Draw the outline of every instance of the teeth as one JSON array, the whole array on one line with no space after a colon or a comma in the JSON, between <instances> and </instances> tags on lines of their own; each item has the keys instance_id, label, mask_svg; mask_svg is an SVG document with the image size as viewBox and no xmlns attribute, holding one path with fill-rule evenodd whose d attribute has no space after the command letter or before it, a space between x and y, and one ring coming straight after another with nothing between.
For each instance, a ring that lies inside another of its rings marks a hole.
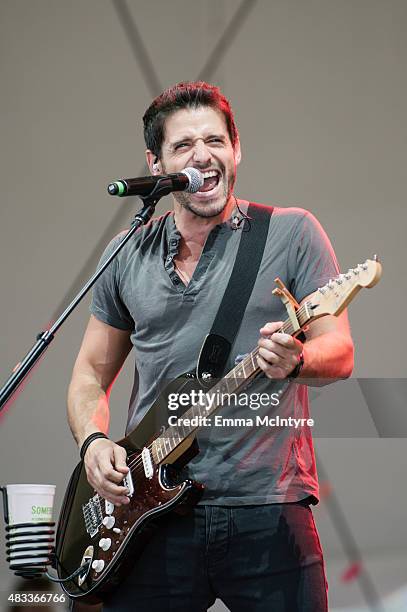
<instances>
[{"instance_id":1,"label":"teeth","mask_svg":"<svg viewBox=\"0 0 407 612\"><path fill-rule=\"evenodd\" d=\"M216 171L206 171L208 172L203 172L202 174L204 178L204 179L212 177L214 177L218 176L218 172Z\"/></svg>"}]
</instances>

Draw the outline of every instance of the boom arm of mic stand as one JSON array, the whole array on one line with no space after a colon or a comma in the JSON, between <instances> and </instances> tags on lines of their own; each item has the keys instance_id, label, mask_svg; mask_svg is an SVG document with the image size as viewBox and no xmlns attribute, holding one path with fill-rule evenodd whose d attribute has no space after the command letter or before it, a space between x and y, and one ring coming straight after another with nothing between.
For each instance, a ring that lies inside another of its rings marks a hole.
<instances>
[{"instance_id":1,"label":"boom arm of mic stand","mask_svg":"<svg viewBox=\"0 0 407 612\"><path fill-rule=\"evenodd\" d=\"M37 335L37 341L23 359L15 368L12 374L7 380L0 390L0 412L14 394L32 368L33 368L52 341L56 332L80 302L111 262L139 228L150 220L154 212L155 207L161 196L156 193L153 197L151 193L147 198L142 198L144 206L136 215L128 232L108 258L103 264L87 282L49 330L41 332Z\"/></svg>"}]
</instances>

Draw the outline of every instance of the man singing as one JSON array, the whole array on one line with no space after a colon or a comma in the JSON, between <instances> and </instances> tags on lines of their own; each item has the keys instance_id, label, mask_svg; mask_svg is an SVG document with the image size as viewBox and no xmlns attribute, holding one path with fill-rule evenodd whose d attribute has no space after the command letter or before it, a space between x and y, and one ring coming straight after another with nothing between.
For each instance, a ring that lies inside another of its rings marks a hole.
<instances>
[{"instance_id":1,"label":"man singing","mask_svg":"<svg viewBox=\"0 0 407 612\"><path fill-rule=\"evenodd\" d=\"M89 322L73 372L68 399L69 423L79 447L95 432L109 435L109 391L129 352L134 349L136 371L126 430L130 433L154 403L164 383L195 367L203 339L211 328L230 277L243 233L259 231L256 219L250 218L249 203L234 196L235 173L241 160L241 145L230 104L217 87L201 82L175 84L155 99L143 116L147 163L152 174L168 174L193 166L203 174L204 184L197 193L174 192L174 210L152 220L123 248L95 285ZM327 610L327 591L322 553L310 506L318 501L318 485L310 427L215 427L211 426L198 435L200 452L188 465L189 475L206 486L198 505L186 516L168 513L123 583L105 602L104 610L200 612L208 609L219 597L232 612L322 612ZM227 372L245 355L258 345L257 363L263 372L263 384L296 378L296 384L288 384L278 407L271 405L265 409L271 415L308 417L307 387L300 380L348 378L353 368L353 347L346 315L319 318L305 331L306 343L278 330L288 315L281 300L271 293L277 276L300 303L339 272L329 239L315 218L302 208L270 208L269 224L263 253L255 282L228 360ZM89 484L103 497L118 506L131 503L122 481L128 470L125 450L107 438L93 437L84 457ZM253 407L233 405L221 409L222 414L246 417L254 415ZM121 240L120 234L108 246L102 261Z\"/></svg>"}]
</instances>

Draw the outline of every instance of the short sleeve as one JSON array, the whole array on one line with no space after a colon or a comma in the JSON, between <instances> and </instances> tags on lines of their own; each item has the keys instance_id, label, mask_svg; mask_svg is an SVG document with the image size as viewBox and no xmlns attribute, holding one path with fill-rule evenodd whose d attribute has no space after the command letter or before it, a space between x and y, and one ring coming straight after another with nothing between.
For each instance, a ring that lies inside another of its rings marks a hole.
<instances>
[{"instance_id":1,"label":"short sleeve","mask_svg":"<svg viewBox=\"0 0 407 612\"><path fill-rule=\"evenodd\" d=\"M296 225L290 242L288 266L291 291L295 298L299 302L325 284L332 278L339 274L338 262L329 238L316 218L305 210Z\"/></svg>"},{"instance_id":2,"label":"short sleeve","mask_svg":"<svg viewBox=\"0 0 407 612\"><path fill-rule=\"evenodd\" d=\"M123 302L120 295L119 261L120 252L109 265L96 282L93 288L90 311L96 318L109 325L124 330L130 330L134 328L134 322L127 308ZM116 247L125 234L122 233L115 237L109 244L105 250L98 264L98 270Z\"/></svg>"}]
</instances>

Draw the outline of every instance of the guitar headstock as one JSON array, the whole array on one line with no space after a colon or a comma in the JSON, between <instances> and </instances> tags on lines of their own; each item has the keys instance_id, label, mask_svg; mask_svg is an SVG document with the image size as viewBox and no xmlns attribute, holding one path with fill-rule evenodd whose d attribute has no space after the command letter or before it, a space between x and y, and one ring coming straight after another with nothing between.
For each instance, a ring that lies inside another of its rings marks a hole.
<instances>
[{"instance_id":1,"label":"guitar headstock","mask_svg":"<svg viewBox=\"0 0 407 612\"><path fill-rule=\"evenodd\" d=\"M337 316L342 312L360 289L373 287L380 280L382 272L382 267L379 261L375 258L374 260L369 259L356 267L330 280L327 284L320 288L309 297L307 301L307 305L312 311L312 319L318 318L329 314Z\"/></svg>"}]
</instances>

